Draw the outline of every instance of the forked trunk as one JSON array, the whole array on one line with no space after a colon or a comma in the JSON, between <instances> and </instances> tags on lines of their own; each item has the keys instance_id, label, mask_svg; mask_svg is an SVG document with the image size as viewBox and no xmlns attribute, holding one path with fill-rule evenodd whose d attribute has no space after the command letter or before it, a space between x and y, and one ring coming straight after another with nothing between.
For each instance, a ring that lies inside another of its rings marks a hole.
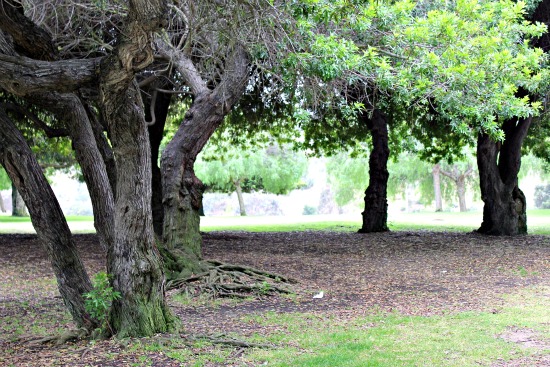
<instances>
[{"instance_id":1,"label":"forked trunk","mask_svg":"<svg viewBox=\"0 0 550 367\"><path fill-rule=\"evenodd\" d=\"M492 235L514 235L527 233L526 214L526 204L525 197L518 186L518 174L521 162L521 145L531 123L531 118L518 121L507 121L502 125L505 133L505 140L502 145L491 140L488 135L482 134L478 137L477 158L480 177L480 185L482 198L484 202L483 221L477 232Z\"/></svg>"},{"instance_id":2,"label":"forked trunk","mask_svg":"<svg viewBox=\"0 0 550 367\"><path fill-rule=\"evenodd\" d=\"M435 200L435 211L437 212L441 212L442 210L441 182L440 171L441 168L439 163L433 166L432 172Z\"/></svg>"},{"instance_id":3,"label":"forked trunk","mask_svg":"<svg viewBox=\"0 0 550 367\"><path fill-rule=\"evenodd\" d=\"M246 212L243 195L241 184L241 180L237 180L233 183L235 184L236 192L239 204L240 216L246 216Z\"/></svg>"},{"instance_id":4,"label":"forked trunk","mask_svg":"<svg viewBox=\"0 0 550 367\"><path fill-rule=\"evenodd\" d=\"M389 158L388 133L386 117L380 110L374 110L371 119L365 113L362 117L365 121L372 135L373 147L369 159L369 185L365 192L365 209L362 214L363 223L359 233L381 232L389 230L387 226L387 213L388 209L387 196L387 186L389 175L387 164Z\"/></svg>"},{"instance_id":5,"label":"forked trunk","mask_svg":"<svg viewBox=\"0 0 550 367\"><path fill-rule=\"evenodd\" d=\"M32 223L42 244L45 248L50 258L53 270L57 279L58 288L64 302L77 326L91 330L97 326L96 321L92 320L86 312L83 294L90 291L92 287L89 277L81 261L67 223L56 198L33 154L21 134L3 111L0 111L0 160L14 185L21 194L29 209Z\"/></svg>"}]
</instances>

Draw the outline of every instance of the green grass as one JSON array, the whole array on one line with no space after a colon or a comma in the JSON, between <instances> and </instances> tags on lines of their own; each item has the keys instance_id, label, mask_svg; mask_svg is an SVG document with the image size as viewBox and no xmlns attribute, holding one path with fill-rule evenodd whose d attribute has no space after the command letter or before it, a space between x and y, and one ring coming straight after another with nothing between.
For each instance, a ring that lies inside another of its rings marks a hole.
<instances>
[{"instance_id":1,"label":"green grass","mask_svg":"<svg viewBox=\"0 0 550 367\"><path fill-rule=\"evenodd\" d=\"M356 232L361 226L361 217L359 213L355 216L302 216L287 218L281 216L273 217L202 217L201 231L211 231L238 230L254 232L276 232L317 230L351 232ZM482 212L467 212L463 213L453 212L420 212L416 213L390 213L388 224L391 231L421 230L430 231L447 231L470 232L478 228L482 221ZM530 234L539 234L550 235L550 210L531 210L527 211L528 221L528 230ZM0 215L0 233L7 233L34 232L29 218L12 217L5 215ZM68 216L67 218L73 232L86 233L94 232L93 217L89 216Z\"/></svg>"},{"instance_id":2,"label":"green grass","mask_svg":"<svg viewBox=\"0 0 550 367\"><path fill-rule=\"evenodd\" d=\"M522 294L508 297L508 306L497 313L471 312L438 316L406 316L394 313L357 318L351 322L339 323L332 320L324 320L314 315L292 314L271 314L254 316L254 321L267 325L272 325L285 331L266 336L269 340L281 346L277 349L256 351L247 356L254 363L265 363L270 366L298 366L307 367L338 366L361 367L429 366L434 367L489 366L499 358L509 360L540 353L549 354L550 350L543 351L530 348L525 348L498 337L512 328L528 328L539 333L541 339L550 339L550 305L549 288L523 290Z\"/></svg>"}]
</instances>

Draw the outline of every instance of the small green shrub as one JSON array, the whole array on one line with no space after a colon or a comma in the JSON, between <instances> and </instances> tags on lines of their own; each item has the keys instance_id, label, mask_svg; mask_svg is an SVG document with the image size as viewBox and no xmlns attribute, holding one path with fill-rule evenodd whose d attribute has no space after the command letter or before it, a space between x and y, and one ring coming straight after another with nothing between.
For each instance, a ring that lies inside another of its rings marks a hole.
<instances>
[{"instance_id":1,"label":"small green shrub","mask_svg":"<svg viewBox=\"0 0 550 367\"><path fill-rule=\"evenodd\" d=\"M317 214L317 210L316 208L311 206L305 205L303 211L303 215L313 215Z\"/></svg>"},{"instance_id":2,"label":"small green shrub","mask_svg":"<svg viewBox=\"0 0 550 367\"><path fill-rule=\"evenodd\" d=\"M112 331L108 321L109 311L114 300L120 299L121 295L120 292L114 291L110 284L110 275L104 272L98 272L94 277L93 282L92 280L93 287L92 291L84 294L85 300L85 306L86 310L90 315L92 317L100 322L100 331L107 331L108 328L112 334Z\"/></svg>"}]
</instances>

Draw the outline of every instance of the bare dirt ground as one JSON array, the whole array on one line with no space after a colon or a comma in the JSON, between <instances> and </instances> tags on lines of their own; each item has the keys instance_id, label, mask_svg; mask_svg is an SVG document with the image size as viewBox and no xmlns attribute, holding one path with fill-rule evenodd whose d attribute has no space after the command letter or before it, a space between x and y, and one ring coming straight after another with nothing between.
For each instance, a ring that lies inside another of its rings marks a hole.
<instances>
[{"instance_id":1,"label":"bare dirt ground","mask_svg":"<svg viewBox=\"0 0 550 367\"><path fill-rule=\"evenodd\" d=\"M182 319L187 333L215 334L235 332L244 337L257 333L269 332L260 325L242 321L244 315L269 311L282 312L312 312L344 319L378 311L397 311L405 314L428 315L469 310L498 310L505 302L502 296L531 285L550 285L550 236L488 237L470 233L426 232L395 232L375 234L306 231L278 233L213 232L204 235L204 258L246 265L298 279L297 298L280 297L211 306L184 305L173 302L173 310ZM137 351L133 352L123 351L124 344L105 341L91 345L85 342L59 346L30 345L27 341L30 334L46 334L56 327L66 327L70 320L63 308L47 258L34 235L0 235L0 366L139 366L145 355L151 366L179 366L180 363L161 353ZM89 271L93 272L104 269L104 258L94 235L77 235L76 239ZM541 341L524 329L504 336L512 342L523 343L528 341L540 346L541 350L549 348L547 341ZM550 366L549 355L508 363L496 361L493 367L530 366ZM322 290L325 295L322 299L312 299L313 295Z\"/></svg>"}]
</instances>

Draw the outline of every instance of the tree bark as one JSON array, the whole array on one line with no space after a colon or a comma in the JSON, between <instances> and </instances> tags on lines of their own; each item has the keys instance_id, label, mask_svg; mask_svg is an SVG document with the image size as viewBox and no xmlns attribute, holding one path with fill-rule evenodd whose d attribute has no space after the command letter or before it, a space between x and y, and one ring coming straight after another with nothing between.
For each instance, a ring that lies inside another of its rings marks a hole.
<instances>
[{"instance_id":1,"label":"tree bark","mask_svg":"<svg viewBox=\"0 0 550 367\"><path fill-rule=\"evenodd\" d=\"M165 300L165 284L161 258L155 245L152 218L151 200L152 194L151 154L143 104L140 93L134 79L135 73L150 64L153 60L152 35L163 23L167 8L164 1L130 1L127 21L119 36L119 42L113 51L112 55L104 59L101 66L99 90L100 94L99 102L102 116L108 125L115 159L117 163L115 214L115 238L114 245L108 253L108 270L113 276L113 288L121 294L121 298L113 303L110 316L112 325L118 337L137 336L147 336L172 330L175 325L175 320Z\"/></svg>"},{"instance_id":2,"label":"tree bark","mask_svg":"<svg viewBox=\"0 0 550 367\"><path fill-rule=\"evenodd\" d=\"M17 217L25 217L29 216L25 203L19 191L16 186L12 180L12 216Z\"/></svg>"},{"instance_id":3,"label":"tree bark","mask_svg":"<svg viewBox=\"0 0 550 367\"><path fill-rule=\"evenodd\" d=\"M38 104L56 114L67 126L76 158L81 168L91 199L94 217L94 224L102 247L106 250L114 244L114 201L113 194L107 173L107 169L102 155L96 143L96 139L86 110L80 98L73 94L53 94L42 94L32 99Z\"/></svg>"},{"instance_id":4,"label":"tree bark","mask_svg":"<svg viewBox=\"0 0 550 367\"><path fill-rule=\"evenodd\" d=\"M439 163L433 166L432 172L435 200L435 211L438 212L442 212L442 201L441 190L440 171L441 167Z\"/></svg>"},{"instance_id":5,"label":"tree bark","mask_svg":"<svg viewBox=\"0 0 550 367\"><path fill-rule=\"evenodd\" d=\"M239 204L240 216L244 216L248 215L246 213L245 207L242 190L241 184L241 180L237 180L235 181L234 182L235 186L238 200Z\"/></svg>"},{"instance_id":6,"label":"tree bark","mask_svg":"<svg viewBox=\"0 0 550 367\"><path fill-rule=\"evenodd\" d=\"M477 153L477 161L479 170L481 194L484 202L483 221L477 232L490 235L515 235L527 233L526 212L526 204L525 197L518 186L518 174L521 163L521 146L533 118L527 118L519 121L509 120L503 124L503 130L506 138L502 144L494 142L485 134L480 134L478 138Z\"/></svg>"},{"instance_id":7,"label":"tree bark","mask_svg":"<svg viewBox=\"0 0 550 367\"><path fill-rule=\"evenodd\" d=\"M31 215L31 220L41 242L49 255L56 278L59 290L63 300L77 326L91 330L97 326L97 322L91 319L85 310L84 293L91 291L92 287L91 282L81 261L66 221L56 198L33 154L21 134L3 111L0 111L0 160L13 183L27 204Z\"/></svg>"},{"instance_id":8,"label":"tree bark","mask_svg":"<svg viewBox=\"0 0 550 367\"><path fill-rule=\"evenodd\" d=\"M195 175L193 166L197 156L224 118L244 92L248 76L248 56L244 48L238 44L231 55L227 57L225 72L218 86L213 90L208 89L190 60L181 54L168 53L194 93L194 99L173 139L169 142L161 157L162 186L164 213L163 238L163 254L168 279L185 277L193 273L201 272L205 268L201 261L201 253L202 239L200 233L200 210L204 185Z\"/></svg>"},{"instance_id":9,"label":"tree bark","mask_svg":"<svg viewBox=\"0 0 550 367\"><path fill-rule=\"evenodd\" d=\"M362 213L363 224L358 233L384 232L389 230L387 224L387 212L388 208L387 197L387 186L389 175L387 164L389 157L389 143L387 120L386 116L379 110L374 110L371 119L365 113L361 117L367 124L372 136L373 146L369 159L369 185L365 192L365 209Z\"/></svg>"}]
</instances>

